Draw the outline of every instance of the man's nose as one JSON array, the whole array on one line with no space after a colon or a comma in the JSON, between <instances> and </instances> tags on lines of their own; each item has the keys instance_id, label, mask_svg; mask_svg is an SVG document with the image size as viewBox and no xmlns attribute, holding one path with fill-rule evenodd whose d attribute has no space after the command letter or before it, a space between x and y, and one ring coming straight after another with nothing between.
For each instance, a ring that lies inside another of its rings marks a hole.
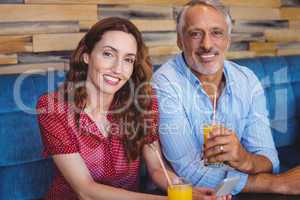
<instances>
[{"instance_id":1,"label":"man's nose","mask_svg":"<svg viewBox=\"0 0 300 200\"><path fill-rule=\"evenodd\" d=\"M201 42L201 46L205 49L207 49L205 50L211 49L212 45L212 41L209 34L207 32L206 35L205 33Z\"/></svg>"}]
</instances>

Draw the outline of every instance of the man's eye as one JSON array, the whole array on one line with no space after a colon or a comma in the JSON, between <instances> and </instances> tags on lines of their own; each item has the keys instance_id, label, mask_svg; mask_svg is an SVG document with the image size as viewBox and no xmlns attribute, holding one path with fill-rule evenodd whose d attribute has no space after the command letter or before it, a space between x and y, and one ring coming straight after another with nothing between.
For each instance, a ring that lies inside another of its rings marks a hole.
<instances>
[{"instance_id":1,"label":"man's eye","mask_svg":"<svg viewBox=\"0 0 300 200\"><path fill-rule=\"evenodd\" d=\"M216 31L218 30L214 31L213 30L212 34L215 38L216 37L220 38L224 36L224 32L222 31Z\"/></svg>"},{"instance_id":2,"label":"man's eye","mask_svg":"<svg viewBox=\"0 0 300 200\"><path fill-rule=\"evenodd\" d=\"M200 32L190 32L190 37L198 39L203 37L201 36L204 35Z\"/></svg>"}]
</instances>

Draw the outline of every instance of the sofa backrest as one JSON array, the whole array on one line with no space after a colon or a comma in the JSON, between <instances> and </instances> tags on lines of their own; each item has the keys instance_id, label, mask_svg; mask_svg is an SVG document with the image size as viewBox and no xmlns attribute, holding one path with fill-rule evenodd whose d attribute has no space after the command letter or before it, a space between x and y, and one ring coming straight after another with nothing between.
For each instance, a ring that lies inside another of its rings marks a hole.
<instances>
[{"instance_id":1,"label":"sofa backrest","mask_svg":"<svg viewBox=\"0 0 300 200\"><path fill-rule=\"evenodd\" d=\"M282 147L294 144L299 138L300 123L299 119L300 115L300 56L287 56L283 57L265 57L234 60L234 61L241 65L248 67L254 72L261 82L264 88L267 101L267 106L269 113L269 119L271 124L271 128L274 140L277 147Z\"/></svg>"},{"instance_id":2,"label":"sofa backrest","mask_svg":"<svg viewBox=\"0 0 300 200\"><path fill-rule=\"evenodd\" d=\"M42 158L42 152L43 146L41 141L39 128L36 120L35 109L36 103L38 99L42 94L55 90L64 80L64 72L47 72L49 73L25 75L0 75L0 178L0 199L12 199L17 200L42 198L47 191L51 182L53 174L53 164L51 160ZM256 58L235 60L233 61L248 67L255 73L262 83L267 97L267 103L273 136L277 147L293 144L297 138L297 130L299 130L299 121L300 107L297 103L300 99L300 56L289 56L285 57Z\"/></svg>"},{"instance_id":3,"label":"sofa backrest","mask_svg":"<svg viewBox=\"0 0 300 200\"><path fill-rule=\"evenodd\" d=\"M42 153L43 147L40 135L39 128L36 118L35 109L36 103L39 97L44 93L48 91L52 91L57 88L64 78L64 72L50 72L38 74L27 74L1 75L0 82L0 171L0 199L21 199L37 199L43 197L48 189L52 179L53 171L53 164L51 159L46 159L42 157Z\"/></svg>"}]
</instances>

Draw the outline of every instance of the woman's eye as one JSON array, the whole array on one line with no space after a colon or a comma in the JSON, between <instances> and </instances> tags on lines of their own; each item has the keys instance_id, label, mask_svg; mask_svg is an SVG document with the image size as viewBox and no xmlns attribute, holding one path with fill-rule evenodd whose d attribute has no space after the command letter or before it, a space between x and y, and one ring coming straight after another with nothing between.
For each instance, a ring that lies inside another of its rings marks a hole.
<instances>
[{"instance_id":1,"label":"woman's eye","mask_svg":"<svg viewBox=\"0 0 300 200\"><path fill-rule=\"evenodd\" d=\"M136 60L131 58L127 58L124 60L128 63L133 64L135 61Z\"/></svg>"},{"instance_id":2,"label":"woman's eye","mask_svg":"<svg viewBox=\"0 0 300 200\"><path fill-rule=\"evenodd\" d=\"M110 52L103 52L103 55L107 57L112 57L114 55Z\"/></svg>"}]
</instances>

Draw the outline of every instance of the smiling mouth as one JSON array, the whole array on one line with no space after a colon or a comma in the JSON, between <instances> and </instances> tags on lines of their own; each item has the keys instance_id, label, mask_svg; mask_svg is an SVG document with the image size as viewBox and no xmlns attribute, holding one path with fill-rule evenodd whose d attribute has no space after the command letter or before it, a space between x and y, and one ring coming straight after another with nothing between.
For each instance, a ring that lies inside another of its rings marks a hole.
<instances>
[{"instance_id":1,"label":"smiling mouth","mask_svg":"<svg viewBox=\"0 0 300 200\"><path fill-rule=\"evenodd\" d=\"M105 82L111 85L116 85L122 80L120 78L113 76L105 74L104 76L103 74L103 78Z\"/></svg>"},{"instance_id":2,"label":"smiling mouth","mask_svg":"<svg viewBox=\"0 0 300 200\"><path fill-rule=\"evenodd\" d=\"M198 56L200 57L201 61L205 63L213 61L218 54L219 53L199 53Z\"/></svg>"}]
</instances>

